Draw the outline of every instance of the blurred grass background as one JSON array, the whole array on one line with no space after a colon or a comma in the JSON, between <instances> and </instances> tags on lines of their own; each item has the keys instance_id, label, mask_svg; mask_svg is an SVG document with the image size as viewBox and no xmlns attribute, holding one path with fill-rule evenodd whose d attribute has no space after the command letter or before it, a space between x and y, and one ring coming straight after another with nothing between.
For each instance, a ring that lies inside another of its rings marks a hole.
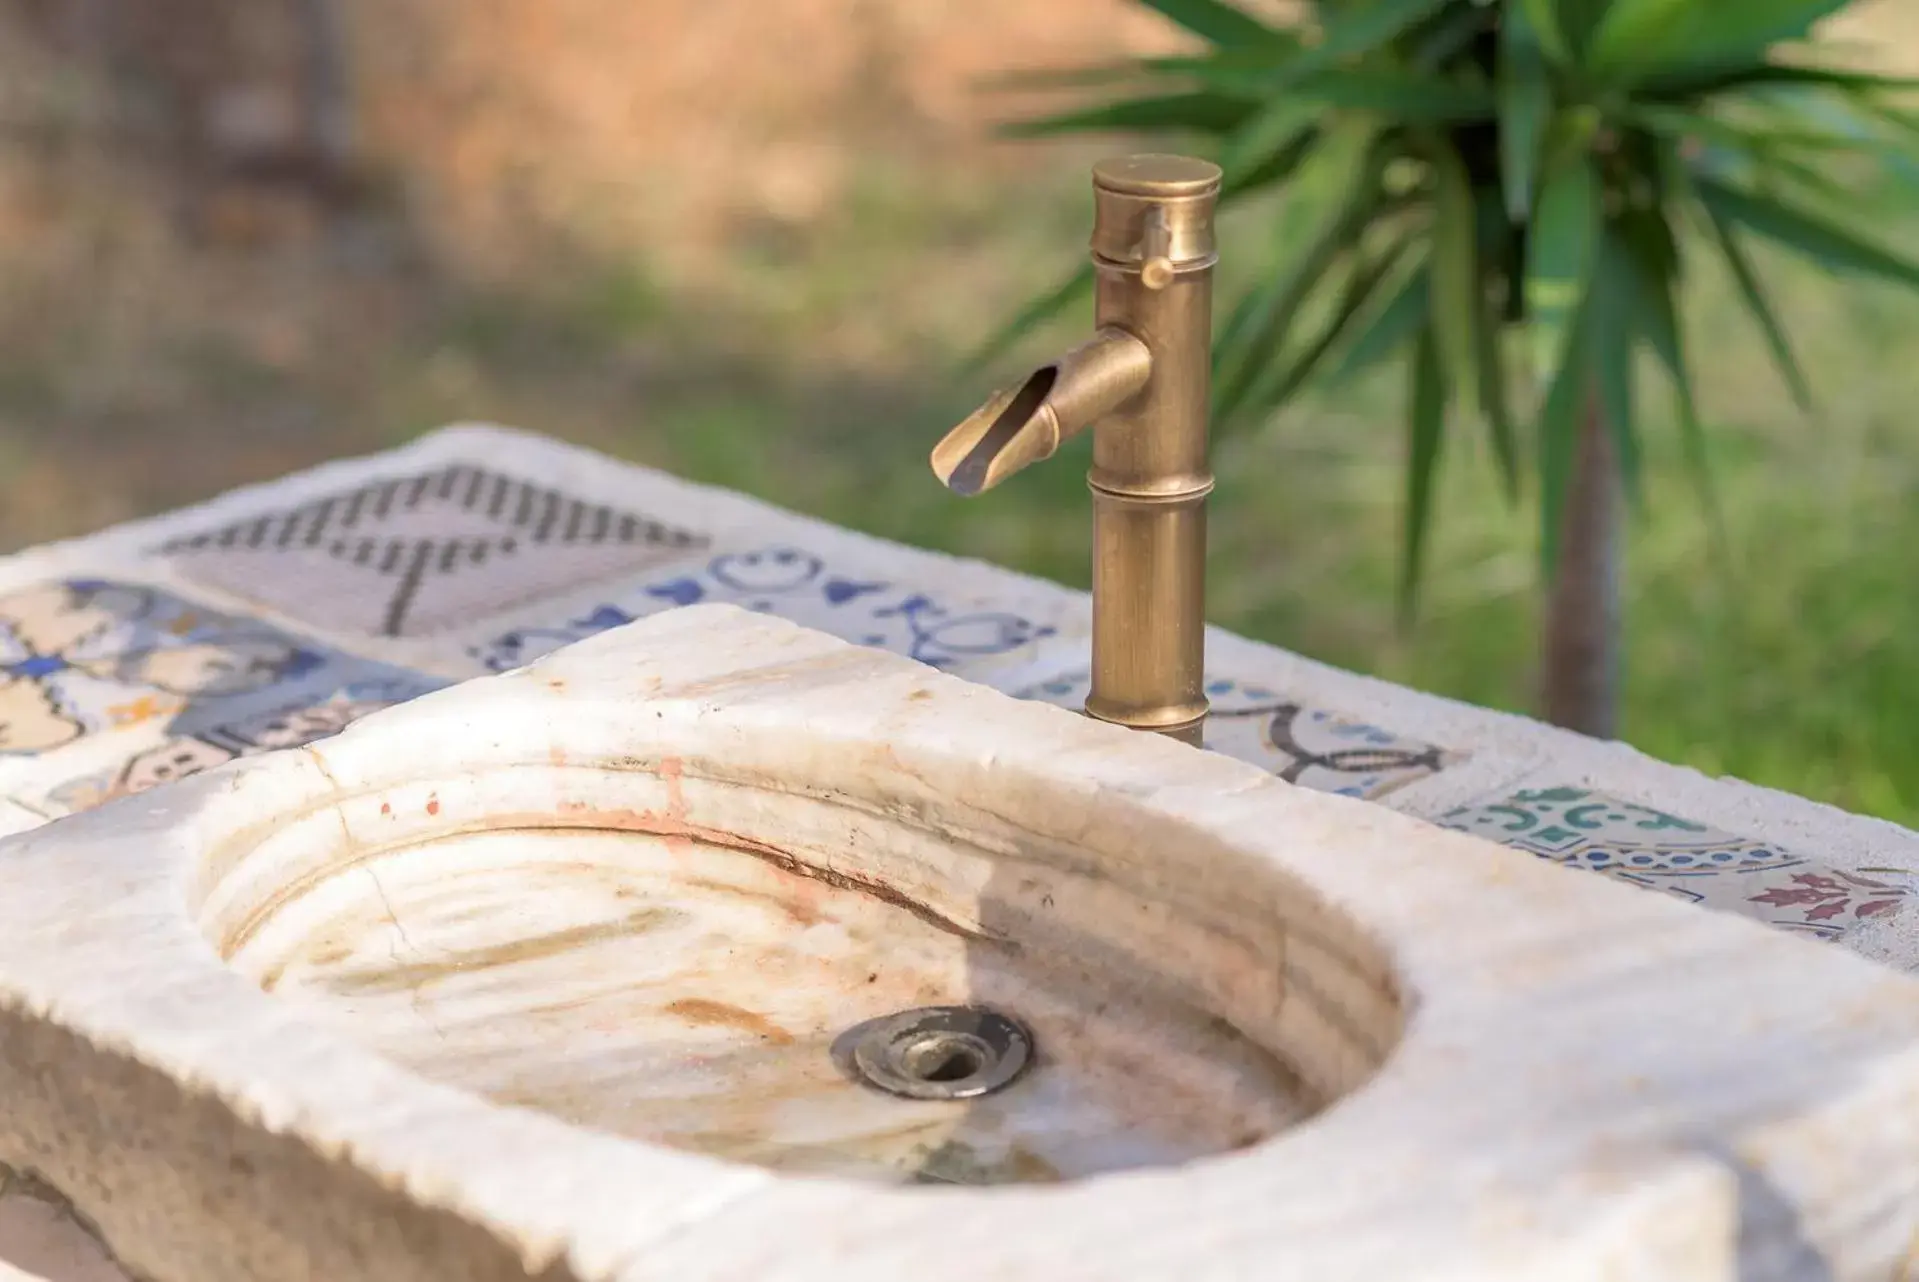
<instances>
[{"instance_id":1,"label":"blurred grass background","mask_svg":"<svg viewBox=\"0 0 1919 1282\"><path fill-rule=\"evenodd\" d=\"M1082 252L1088 209L1085 145L994 144L985 125L1020 108L969 89L987 71L1167 47L1175 37L1121 1L931 0L342 0L351 176L299 144L299 5L205 0L9 0L0 24L0 550L71 535L467 418L523 425L895 539L987 558L1084 587L1090 534L1079 456L1025 475L986 499L961 503L938 490L923 461L936 435L991 390L952 377L957 357ZM1720 278L1695 280L1689 326L1734 561L1728 574L1709 557L1710 529L1681 470L1664 405L1650 403L1649 502L1630 532L1625 736L1652 754L1919 825L1919 303L1778 262L1775 281L1821 401L1811 421L1794 411ZM1315 399L1218 452L1210 612L1218 623L1323 660L1486 705L1526 711L1533 691L1533 513L1504 507L1483 452L1449 457L1422 617L1409 637L1392 627L1401 453L1390 381ZM1230 226L1224 286L1245 281L1301 233L1299 210L1267 209ZM1919 15L1869 3L1846 32L1868 60L1919 64ZM1868 192L1888 240L1913 244L1919 209ZM1042 357L1085 324L1078 316L1019 355Z\"/></svg>"}]
</instances>

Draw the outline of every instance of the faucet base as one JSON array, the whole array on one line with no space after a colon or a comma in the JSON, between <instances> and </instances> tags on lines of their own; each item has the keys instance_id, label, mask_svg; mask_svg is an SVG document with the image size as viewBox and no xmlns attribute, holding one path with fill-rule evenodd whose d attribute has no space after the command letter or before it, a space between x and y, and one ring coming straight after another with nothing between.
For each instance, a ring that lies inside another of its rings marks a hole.
<instances>
[{"instance_id":1,"label":"faucet base","mask_svg":"<svg viewBox=\"0 0 1919 1282\"><path fill-rule=\"evenodd\" d=\"M1131 730L1156 733L1194 747L1203 747L1203 735L1207 714L1203 712L1198 716L1172 724L1160 725L1145 725L1127 721L1111 716L1103 716L1096 711L1089 700L1084 709L1085 714L1090 718Z\"/></svg>"}]
</instances>

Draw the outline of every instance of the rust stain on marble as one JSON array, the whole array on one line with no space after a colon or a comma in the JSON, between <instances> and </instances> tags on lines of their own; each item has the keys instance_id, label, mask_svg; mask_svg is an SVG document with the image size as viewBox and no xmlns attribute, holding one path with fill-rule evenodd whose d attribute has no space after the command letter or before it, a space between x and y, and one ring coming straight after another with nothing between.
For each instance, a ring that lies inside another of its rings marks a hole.
<instances>
[{"instance_id":1,"label":"rust stain on marble","mask_svg":"<svg viewBox=\"0 0 1919 1282\"><path fill-rule=\"evenodd\" d=\"M677 783L669 785L668 803L663 811L595 808L584 802L561 802L552 813L495 816L465 831L496 831L515 828L559 828L641 833L672 841L688 841L723 847L758 857L785 871L836 889L857 891L904 909L941 930L976 941L1010 949L1018 947L1013 941L957 921L886 883L819 866L782 847L750 837L685 821L685 799L677 797ZM662 778L668 778L662 762Z\"/></svg>"},{"instance_id":2,"label":"rust stain on marble","mask_svg":"<svg viewBox=\"0 0 1919 1282\"><path fill-rule=\"evenodd\" d=\"M665 816L670 821L683 822L688 814L684 793L684 762L680 757L668 756L660 760L656 772L667 792L667 805Z\"/></svg>"},{"instance_id":3,"label":"rust stain on marble","mask_svg":"<svg viewBox=\"0 0 1919 1282\"><path fill-rule=\"evenodd\" d=\"M783 912L797 925L803 928L819 924L825 917L819 906L811 901L796 898L790 894L754 891L696 876L688 876L683 883L690 889L706 891L743 899L762 900Z\"/></svg>"},{"instance_id":4,"label":"rust stain on marble","mask_svg":"<svg viewBox=\"0 0 1919 1282\"><path fill-rule=\"evenodd\" d=\"M469 973L560 956L589 945L643 933L684 920L686 914L669 907L646 907L617 920L595 922L510 940L488 947L446 952L429 961L414 963L391 963L370 971L335 970L330 983L341 992L416 991L450 975Z\"/></svg>"},{"instance_id":5,"label":"rust stain on marble","mask_svg":"<svg viewBox=\"0 0 1919 1282\"><path fill-rule=\"evenodd\" d=\"M661 1009L693 1024L725 1027L746 1032L778 1045L789 1045L795 1040L793 1034L773 1023L764 1016L730 1003L701 998L684 998L668 1003Z\"/></svg>"}]
</instances>

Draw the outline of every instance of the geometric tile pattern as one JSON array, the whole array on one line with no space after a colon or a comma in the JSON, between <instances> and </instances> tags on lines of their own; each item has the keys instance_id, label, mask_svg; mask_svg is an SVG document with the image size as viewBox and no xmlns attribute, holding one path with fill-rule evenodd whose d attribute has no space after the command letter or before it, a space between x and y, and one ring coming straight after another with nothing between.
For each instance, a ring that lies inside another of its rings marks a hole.
<instances>
[{"instance_id":1,"label":"geometric tile pattern","mask_svg":"<svg viewBox=\"0 0 1919 1282\"><path fill-rule=\"evenodd\" d=\"M1281 778L1316 790L1374 800L1417 780L1431 776L1464 758L1445 750L1324 709L1310 707L1256 683L1221 677L1210 680L1205 689L1212 708L1204 732L1204 747L1264 768ZM1080 670L1014 691L1017 696L1080 710L1090 688L1089 672Z\"/></svg>"},{"instance_id":2,"label":"geometric tile pattern","mask_svg":"<svg viewBox=\"0 0 1919 1282\"><path fill-rule=\"evenodd\" d=\"M941 669L961 669L987 661L1014 662L1056 631L1052 621L948 596L935 589L906 586L857 566L832 563L820 554L787 544L725 552L698 563L677 565L658 577L622 583L599 603L560 620L515 628L472 648L471 653L489 672L517 668L563 645L659 611L701 603L727 603L786 619L855 643L887 649Z\"/></svg>"},{"instance_id":3,"label":"geometric tile pattern","mask_svg":"<svg viewBox=\"0 0 1919 1282\"><path fill-rule=\"evenodd\" d=\"M341 632L383 637L414 637L465 625L582 584L693 554L706 545L705 536L474 465L454 464L416 475L378 481L171 540L159 549L184 577L272 607L295 619Z\"/></svg>"},{"instance_id":4,"label":"geometric tile pattern","mask_svg":"<svg viewBox=\"0 0 1919 1282\"><path fill-rule=\"evenodd\" d=\"M1566 866L1593 871L1707 907L1739 913L1777 927L1819 938L1836 938L1864 920L1895 909L1911 892L1909 888L1834 869L1783 847L1738 836L1597 791L1575 787L1545 787L1518 791L1499 801L1462 807L1441 818L1444 825L1522 849Z\"/></svg>"},{"instance_id":5,"label":"geometric tile pattern","mask_svg":"<svg viewBox=\"0 0 1919 1282\"><path fill-rule=\"evenodd\" d=\"M424 693L444 682L332 650L253 619L220 613L147 585L96 579L69 579L43 583L0 595L0 774L12 799L43 813L61 813L205 768L216 761L330 733L365 712ZM107 778L74 779L76 753L97 770L99 748L112 743L124 746Z\"/></svg>"}]
</instances>

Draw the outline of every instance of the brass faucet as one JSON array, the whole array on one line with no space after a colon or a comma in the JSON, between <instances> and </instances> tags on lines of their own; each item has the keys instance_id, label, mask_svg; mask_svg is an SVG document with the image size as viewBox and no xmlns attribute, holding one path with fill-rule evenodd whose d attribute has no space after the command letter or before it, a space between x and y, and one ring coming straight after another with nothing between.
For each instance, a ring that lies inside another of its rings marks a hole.
<instances>
[{"instance_id":1,"label":"brass faucet","mask_svg":"<svg viewBox=\"0 0 1919 1282\"><path fill-rule=\"evenodd\" d=\"M1091 246L1096 282L1094 337L993 398L946 436L931 453L933 471L955 494L973 496L1055 453L1062 441L1094 427L1093 463L1088 478L1094 513L1092 677L1084 711L1094 718L1199 744L1209 706L1204 691L1205 499L1214 486L1207 458L1214 224L1221 172L1213 163L1180 156L1135 154L1094 166L1095 215Z\"/></svg>"}]
</instances>

